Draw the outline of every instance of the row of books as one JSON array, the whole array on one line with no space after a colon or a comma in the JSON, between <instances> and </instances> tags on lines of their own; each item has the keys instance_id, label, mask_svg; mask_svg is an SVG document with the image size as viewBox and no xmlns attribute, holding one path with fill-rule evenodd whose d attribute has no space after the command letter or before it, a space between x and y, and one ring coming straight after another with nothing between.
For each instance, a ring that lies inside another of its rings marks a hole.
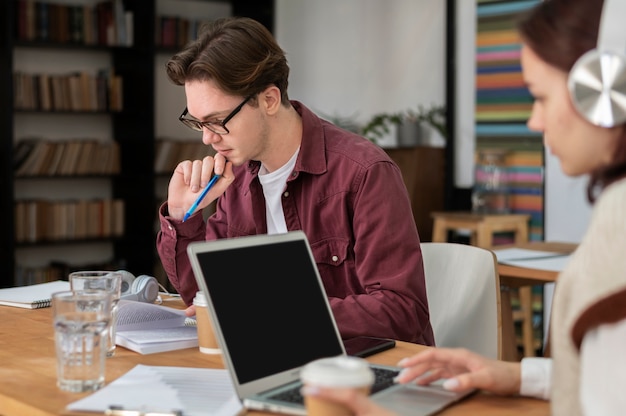
<instances>
[{"instance_id":1,"label":"row of books","mask_svg":"<svg viewBox=\"0 0 626 416\"><path fill-rule=\"evenodd\" d=\"M122 0L107 0L92 4L58 4L46 1L26 0L18 0L16 11L16 38L23 41L35 41L57 43L69 43L106 46L132 46L134 25L132 11L125 10Z\"/></svg>"},{"instance_id":2,"label":"row of books","mask_svg":"<svg viewBox=\"0 0 626 416\"><path fill-rule=\"evenodd\" d=\"M179 162L185 160L200 160L209 155L215 154L211 147L204 144L200 139L192 141L186 141L167 139L158 139L156 146L156 154L154 167L155 173L160 174L166 173L171 174Z\"/></svg>"},{"instance_id":3,"label":"row of books","mask_svg":"<svg viewBox=\"0 0 626 416\"><path fill-rule=\"evenodd\" d=\"M198 32L201 27L208 20L199 20L191 19L175 16L162 16L157 18L155 34L155 45L164 48L181 48L189 42L196 39Z\"/></svg>"},{"instance_id":4,"label":"row of books","mask_svg":"<svg viewBox=\"0 0 626 416\"><path fill-rule=\"evenodd\" d=\"M105 142L92 139L56 141L50 141L30 138L32 139L23 139L18 142L14 151L14 170L16 176L52 176L75 175L111 175L120 173L120 151L119 144L113 140Z\"/></svg>"},{"instance_id":5,"label":"row of books","mask_svg":"<svg viewBox=\"0 0 626 416\"><path fill-rule=\"evenodd\" d=\"M113 69L104 69L99 71L95 75L84 71L74 72L67 74L32 74L19 71L13 74L14 82L14 108L21 110L60 111L123 111L123 80L121 76L115 75Z\"/></svg>"},{"instance_id":6,"label":"row of books","mask_svg":"<svg viewBox=\"0 0 626 416\"><path fill-rule=\"evenodd\" d=\"M89 200L50 201L46 200L20 200L15 203L15 239L17 243L74 240L115 237L122 236L124 232L124 201L120 199L95 199Z\"/></svg>"},{"instance_id":7,"label":"row of books","mask_svg":"<svg viewBox=\"0 0 626 416\"><path fill-rule=\"evenodd\" d=\"M32 267L21 265L17 265L14 283L15 286L27 286L60 280L67 280L70 272L81 270L118 270L123 268L119 261L111 261L102 263L74 264L73 265L66 262L58 261L52 261L47 265L36 267Z\"/></svg>"}]
</instances>

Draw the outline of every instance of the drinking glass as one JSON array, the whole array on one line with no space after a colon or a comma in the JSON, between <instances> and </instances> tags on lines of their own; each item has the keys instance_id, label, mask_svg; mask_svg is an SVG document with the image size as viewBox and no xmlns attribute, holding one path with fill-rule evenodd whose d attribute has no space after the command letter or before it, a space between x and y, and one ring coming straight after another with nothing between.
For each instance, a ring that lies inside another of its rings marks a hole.
<instances>
[{"instance_id":1,"label":"drinking glass","mask_svg":"<svg viewBox=\"0 0 626 416\"><path fill-rule=\"evenodd\" d=\"M66 291L53 293L51 299L57 361L57 384L60 389L72 392L78 392L95 391L104 386L106 357L108 341L108 330L111 318L111 295L107 292L100 290L93 291Z\"/></svg>"},{"instance_id":2,"label":"drinking glass","mask_svg":"<svg viewBox=\"0 0 626 416\"><path fill-rule=\"evenodd\" d=\"M122 274L118 272L108 271L77 271L70 273L69 277L70 285L72 290L101 290L110 293L112 298L111 317L110 324L108 330L108 337L107 358L115 355L116 343L115 339L117 318L118 304L121 294L122 278Z\"/></svg>"}]
</instances>

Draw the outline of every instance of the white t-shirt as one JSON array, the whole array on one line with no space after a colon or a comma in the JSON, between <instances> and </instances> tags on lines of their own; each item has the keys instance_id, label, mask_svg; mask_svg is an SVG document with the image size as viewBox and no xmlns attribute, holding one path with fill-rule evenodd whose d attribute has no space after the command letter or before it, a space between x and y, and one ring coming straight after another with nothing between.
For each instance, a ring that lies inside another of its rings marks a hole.
<instances>
[{"instance_id":1,"label":"white t-shirt","mask_svg":"<svg viewBox=\"0 0 626 416\"><path fill-rule=\"evenodd\" d=\"M299 151L299 147L287 163L280 168L273 172L269 173L266 168L262 165L259 171L259 179L262 186L266 204L266 212L267 228L268 234L286 233L288 231L285 221L281 198L286 185L286 181L288 177L293 170Z\"/></svg>"}]
</instances>

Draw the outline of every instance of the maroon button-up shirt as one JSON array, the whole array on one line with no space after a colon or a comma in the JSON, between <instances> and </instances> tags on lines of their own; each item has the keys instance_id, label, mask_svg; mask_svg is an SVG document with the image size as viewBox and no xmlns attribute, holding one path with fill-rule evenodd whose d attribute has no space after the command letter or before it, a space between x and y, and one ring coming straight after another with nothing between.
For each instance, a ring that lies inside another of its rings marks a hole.
<instances>
[{"instance_id":1,"label":"maroon button-up shirt","mask_svg":"<svg viewBox=\"0 0 626 416\"><path fill-rule=\"evenodd\" d=\"M303 230L308 238L340 332L344 339L360 335L385 337L434 346L434 338L430 322L419 238L407 193L400 170L382 149L364 138L341 129L321 119L299 102L293 101L294 106L303 119L303 133L301 147L294 169L288 179L281 199L288 230ZM265 200L258 177L259 161L234 168L235 180L217 201L216 211L205 224L201 215L192 216L185 223L168 217L166 203L160 209L161 230L157 238L157 249L169 279L188 305L198 289L186 252L187 245L192 241L209 240L267 233Z\"/></svg>"}]
</instances>

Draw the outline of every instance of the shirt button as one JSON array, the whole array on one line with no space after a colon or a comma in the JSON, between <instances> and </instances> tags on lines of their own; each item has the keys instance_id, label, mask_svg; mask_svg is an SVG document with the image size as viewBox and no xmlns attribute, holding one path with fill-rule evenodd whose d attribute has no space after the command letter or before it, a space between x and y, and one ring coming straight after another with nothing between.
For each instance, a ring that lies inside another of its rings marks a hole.
<instances>
[{"instance_id":1,"label":"shirt button","mask_svg":"<svg viewBox=\"0 0 626 416\"><path fill-rule=\"evenodd\" d=\"M173 230L173 227L170 225L168 225L168 229L171 230Z\"/></svg>"},{"instance_id":2,"label":"shirt button","mask_svg":"<svg viewBox=\"0 0 626 416\"><path fill-rule=\"evenodd\" d=\"M297 176L297 172L293 171L291 175L292 177L296 177Z\"/></svg>"},{"instance_id":3,"label":"shirt button","mask_svg":"<svg viewBox=\"0 0 626 416\"><path fill-rule=\"evenodd\" d=\"M286 199L289 195L289 192L287 191L285 191L283 195Z\"/></svg>"},{"instance_id":4,"label":"shirt button","mask_svg":"<svg viewBox=\"0 0 626 416\"><path fill-rule=\"evenodd\" d=\"M338 260L338 256L334 255L332 257L332 261L335 262L339 261Z\"/></svg>"}]
</instances>

